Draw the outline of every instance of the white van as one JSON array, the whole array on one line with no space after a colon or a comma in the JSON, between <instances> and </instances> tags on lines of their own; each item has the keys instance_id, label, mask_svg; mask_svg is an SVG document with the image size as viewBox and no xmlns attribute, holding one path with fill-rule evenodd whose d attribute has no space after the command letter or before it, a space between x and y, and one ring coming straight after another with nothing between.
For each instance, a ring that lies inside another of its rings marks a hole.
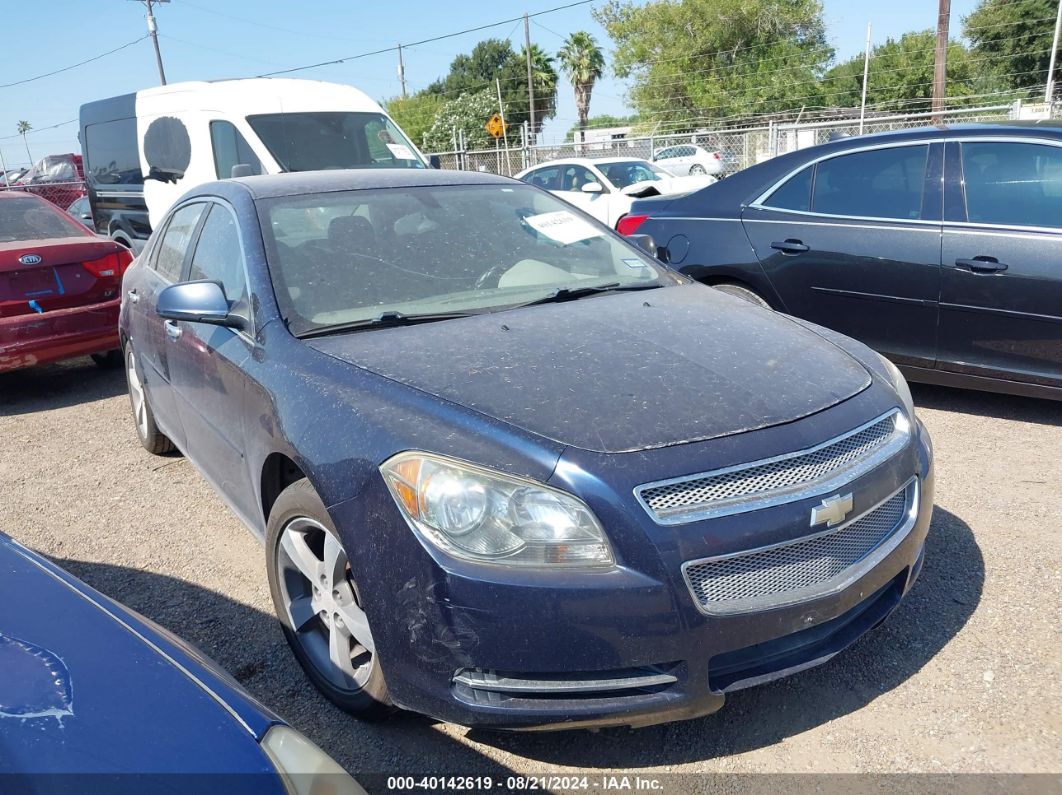
<instances>
[{"instance_id":1,"label":"white van","mask_svg":"<svg viewBox=\"0 0 1062 795\"><path fill-rule=\"evenodd\" d=\"M283 78L255 78L209 82L188 82L172 84L82 105L80 113L80 135L88 194L96 230L138 251L154 226L174 202L190 188L207 181L251 174L350 168L427 168L426 159L376 102L354 87L326 82Z\"/></svg>"}]
</instances>

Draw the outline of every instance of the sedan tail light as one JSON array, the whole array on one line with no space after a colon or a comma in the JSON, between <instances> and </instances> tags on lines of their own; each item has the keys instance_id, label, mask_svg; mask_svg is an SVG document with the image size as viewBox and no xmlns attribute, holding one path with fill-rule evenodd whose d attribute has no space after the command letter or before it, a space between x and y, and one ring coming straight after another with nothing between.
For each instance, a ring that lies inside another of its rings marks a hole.
<instances>
[{"instance_id":1,"label":"sedan tail light","mask_svg":"<svg viewBox=\"0 0 1062 795\"><path fill-rule=\"evenodd\" d=\"M649 218L649 214L629 214L620 218L616 227L617 231L622 235L627 235L634 234L641 225Z\"/></svg>"},{"instance_id":2,"label":"sedan tail light","mask_svg":"<svg viewBox=\"0 0 1062 795\"><path fill-rule=\"evenodd\" d=\"M82 266L97 279L110 278L120 279L125 270L133 259L132 253L126 249L93 260L83 261Z\"/></svg>"},{"instance_id":3,"label":"sedan tail light","mask_svg":"<svg viewBox=\"0 0 1062 795\"><path fill-rule=\"evenodd\" d=\"M713 157L717 160L721 160L721 154L718 152L713 152Z\"/></svg>"}]
</instances>

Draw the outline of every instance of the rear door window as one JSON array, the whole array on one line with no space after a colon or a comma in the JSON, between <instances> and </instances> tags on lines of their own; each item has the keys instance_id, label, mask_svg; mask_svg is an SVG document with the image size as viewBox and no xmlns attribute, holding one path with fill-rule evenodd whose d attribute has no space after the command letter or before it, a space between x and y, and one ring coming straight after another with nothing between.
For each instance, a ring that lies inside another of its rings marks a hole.
<instances>
[{"instance_id":1,"label":"rear door window","mask_svg":"<svg viewBox=\"0 0 1062 795\"><path fill-rule=\"evenodd\" d=\"M815 174L812 205L813 212L840 216L908 220L920 218L929 145L913 145L872 150L837 156L819 163Z\"/></svg>"},{"instance_id":2,"label":"rear door window","mask_svg":"<svg viewBox=\"0 0 1062 795\"><path fill-rule=\"evenodd\" d=\"M791 178L775 191L763 202L764 206L780 209L809 212L811 205L811 190L814 167L807 167Z\"/></svg>"},{"instance_id":3,"label":"rear door window","mask_svg":"<svg viewBox=\"0 0 1062 795\"><path fill-rule=\"evenodd\" d=\"M203 202L183 206L172 215L158 246L158 251L154 264L155 269L161 277L171 282L178 282L181 277L183 266L191 239L205 207Z\"/></svg>"},{"instance_id":4,"label":"rear door window","mask_svg":"<svg viewBox=\"0 0 1062 795\"><path fill-rule=\"evenodd\" d=\"M560 167L546 167L531 172L522 179L532 185L548 190L557 190L558 179Z\"/></svg>"},{"instance_id":5,"label":"rear door window","mask_svg":"<svg viewBox=\"0 0 1062 795\"><path fill-rule=\"evenodd\" d=\"M1062 148L1044 144L1013 142L962 143L962 159L968 220L974 223L1062 228Z\"/></svg>"}]
</instances>

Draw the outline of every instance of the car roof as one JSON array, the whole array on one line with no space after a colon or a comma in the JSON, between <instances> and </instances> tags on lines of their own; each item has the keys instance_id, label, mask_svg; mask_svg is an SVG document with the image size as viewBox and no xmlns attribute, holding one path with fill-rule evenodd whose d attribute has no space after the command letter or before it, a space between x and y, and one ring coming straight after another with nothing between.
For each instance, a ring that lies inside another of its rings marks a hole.
<instances>
[{"instance_id":1,"label":"car roof","mask_svg":"<svg viewBox=\"0 0 1062 795\"><path fill-rule=\"evenodd\" d=\"M185 199L200 195L226 195L236 185L256 200L303 194L384 188L452 186L457 185L510 185L517 181L511 178L487 173L429 169L352 169L288 173L254 176L205 183L186 194Z\"/></svg>"}]
</instances>

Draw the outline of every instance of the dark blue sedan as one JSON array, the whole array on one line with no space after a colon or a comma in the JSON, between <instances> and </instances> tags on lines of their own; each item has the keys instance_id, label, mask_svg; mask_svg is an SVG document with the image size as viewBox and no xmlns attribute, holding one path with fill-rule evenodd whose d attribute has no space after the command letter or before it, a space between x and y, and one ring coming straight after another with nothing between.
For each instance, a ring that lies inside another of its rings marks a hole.
<instances>
[{"instance_id":1,"label":"dark blue sedan","mask_svg":"<svg viewBox=\"0 0 1062 795\"><path fill-rule=\"evenodd\" d=\"M373 171L250 177L196 187L174 207L125 277L121 327L133 411L141 444L153 452L183 451L265 546L271 592L285 635L308 676L334 703L361 717L382 717L398 706L466 725L528 728L648 724L706 714L721 708L726 694L827 661L889 615L919 575L933 501L932 453L903 378L892 365L859 343L695 284L551 194L512 180L483 174Z\"/></svg>"},{"instance_id":2,"label":"dark blue sedan","mask_svg":"<svg viewBox=\"0 0 1062 795\"><path fill-rule=\"evenodd\" d=\"M104 596L0 532L0 791L41 793L244 792L259 795L310 792L315 784L353 795L364 792L334 761L256 700L210 660L172 634Z\"/></svg>"}]
</instances>

